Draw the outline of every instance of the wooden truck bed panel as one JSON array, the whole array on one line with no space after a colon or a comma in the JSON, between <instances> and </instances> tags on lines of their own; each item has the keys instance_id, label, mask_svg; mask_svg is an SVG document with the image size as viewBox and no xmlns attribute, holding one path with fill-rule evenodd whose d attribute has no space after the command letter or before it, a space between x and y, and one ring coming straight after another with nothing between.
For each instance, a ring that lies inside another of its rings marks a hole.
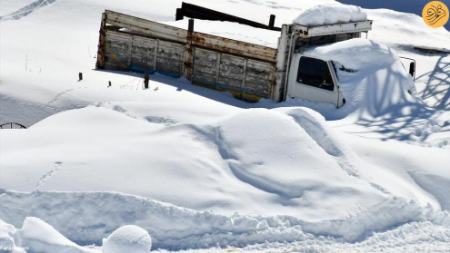
<instances>
[{"instance_id":1,"label":"wooden truck bed panel","mask_svg":"<svg viewBox=\"0 0 450 253\"><path fill-rule=\"evenodd\" d=\"M253 97L259 97L272 98L275 81L276 63L276 49L259 45L229 39L208 34L193 32L159 23L109 11L105 11L101 28L97 67L115 70L130 70L140 72L160 72L174 76L184 75L195 84L206 86L222 90L228 90L238 95L249 95Z\"/></svg>"}]
</instances>

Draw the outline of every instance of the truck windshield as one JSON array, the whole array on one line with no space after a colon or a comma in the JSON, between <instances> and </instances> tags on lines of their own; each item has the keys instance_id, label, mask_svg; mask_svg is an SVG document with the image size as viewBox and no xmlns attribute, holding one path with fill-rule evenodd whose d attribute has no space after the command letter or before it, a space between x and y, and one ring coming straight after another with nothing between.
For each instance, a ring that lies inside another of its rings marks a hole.
<instances>
[{"instance_id":1,"label":"truck windshield","mask_svg":"<svg viewBox=\"0 0 450 253\"><path fill-rule=\"evenodd\" d=\"M297 80L300 83L308 85L327 90L333 91L334 87L330 71L326 62L322 60L309 57L302 56L300 59Z\"/></svg>"}]
</instances>

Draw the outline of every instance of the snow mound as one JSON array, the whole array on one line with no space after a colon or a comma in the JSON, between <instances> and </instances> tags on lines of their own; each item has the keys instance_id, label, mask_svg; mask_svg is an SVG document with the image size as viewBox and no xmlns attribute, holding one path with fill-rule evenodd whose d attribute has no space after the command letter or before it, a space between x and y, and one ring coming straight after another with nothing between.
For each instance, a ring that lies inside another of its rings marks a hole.
<instances>
[{"instance_id":1,"label":"snow mound","mask_svg":"<svg viewBox=\"0 0 450 253\"><path fill-rule=\"evenodd\" d=\"M185 123L160 124L135 115L131 118L127 112L96 107L88 107L53 115L16 136L5 136L5 143L9 143L3 155L3 163L8 170L21 171L26 177L1 177L0 183L10 189L25 191L83 191L120 192L146 197L197 210L213 210L227 215L238 211L245 214L264 214L273 212L309 219L317 219L321 217L338 218L345 216L347 212L342 206L352 209L359 207L362 201L364 208L384 200L384 194L363 179L355 177L355 169L341 161L342 154L348 152L333 141L323 137L328 131L324 121L319 121L307 110L297 110L297 119L281 111L262 109L241 110L233 115L201 124ZM28 153L32 160L22 161L34 164L32 170L19 162L17 155ZM331 202L341 202L340 206L328 204L322 201L324 195ZM45 150L37 151L33 147L46 146ZM193 197L186 200L186 193ZM41 139L50 134L52 138ZM65 138L64 144L58 141ZM34 145L29 145L31 139Z\"/></svg>"},{"instance_id":2,"label":"snow mound","mask_svg":"<svg viewBox=\"0 0 450 253\"><path fill-rule=\"evenodd\" d=\"M38 218L32 217L26 217L23 223L23 227L18 231L18 236L23 247L28 249L28 251L33 252L71 253L88 253L89 251L82 247L76 244L65 237L49 224Z\"/></svg>"},{"instance_id":3,"label":"snow mound","mask_svg":"<svg viewBox=\"0 0 450 253\"><path fill-rule=\"evenodd\" d=\"M121 253L125 252L134 253L146 253L150 252L151 248L152 242L151 238L147 231L137 226L133 225L127 225L121 227L116 230L108 237L104 239L103 246L103 253Z\"/></svg>"},{"instance_id":4,"label":"snow mound","mask_svg":"<svg viewBox=\"0 0 450 253\"><path fill-rule=\"evenodd\" d=\"M8 253L12 251L16 246L15 247L15 242L13 236L16 232L16 231L15 227L11 225L6 223L2 220L0 218L0 252L3 253L3 252Z\"/></svg>"},{"instance_id":5,"label":"snow mound","mask_svg":"<svg viewBox=\"0 0 450 253\"><path fill-rule=\"evenodd\" d=\"M293 22L302 25L309 26L330 25L328 24L345 23L359 21L363 21L367 19L367 14L363 12L361 8L357 6L340 4L329 4L325 5L321 4L312 7L306 10L297 17Z\"/></svg>"},{"instance_id":6,"label":"snow mound","mask_svg":"<svg viewBox=\"0 0 450 253\"><path fill-rule=\"evenodd\" d=\"M379 192L366 183L350 176L352 172L348 171L340 165L336 158L340 155L340 151L331 139L328 144L323 137L325 133L322 123L316 120L305 110L298 110L297 115L303 114L304 118L298 117L296 122L292 116L283 113L263 109L245 110L220 124L220 137L222 154L229 160L230 168L236 177L259 189L276 194L289 200L292 204L312 199L315 194L326 194L331 198L348 198L346 192L350 191L356 193L353 197L366 195L373 199L380 198ZM318 133L306 130L305 125L309 129L317 129Z\"/></svg>"}]
</instances>

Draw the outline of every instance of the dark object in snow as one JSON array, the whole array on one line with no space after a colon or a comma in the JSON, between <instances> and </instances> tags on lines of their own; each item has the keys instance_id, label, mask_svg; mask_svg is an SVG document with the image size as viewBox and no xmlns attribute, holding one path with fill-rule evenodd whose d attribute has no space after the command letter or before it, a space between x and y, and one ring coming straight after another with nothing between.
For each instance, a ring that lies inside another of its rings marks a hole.
<instances>
[{"instance_id":1,"label":"dark object in snow","mask_svg":"<svg viewBox=\"0 0 450 253\"><path fill-rule=\"evenodd\" d=\"M408 71L411 76L413 79L414 80L415 80L416 70L416 60L411 58L406 57L402 57L402 56L399 58L405 59L409 61L409 67Z\"/></svg>"},{"instance_id":2,"label":"dark object in snow","mask_svg":"<svg viewBox=\"0 0 450 253\"><path fill-rule=\"evenodd\" d=\"M275 21L275 15L270 15L269 25L262 24L257 22L239 17L214 10L196 5L188 3L182 2L181 8L177 8L176 13L176 20L181 20L185 17L200 19L204 20L221 21L237 22L238 23L264 29L272 30L277 31L281 31L280 27L274 27Z\"/></svg>"},{"instance_id":3,"label":"dark object in snow","mask_svg":"<svg viewBox=\"0 0 450 253\"><path fill-rule=\"evenodd\" d=\"M108 81L108 86L106 87L111 87L112 86L112 82L110 81Z\"/></svg>"},{"instance_id":4,"label":"dark object in snow","mask_svg":"<svg viewBox=\"0 0 450 253\"><path fill-rule=\"evenodd\" d=\"M273 14L270 15L269 23L269 27L270 29L274 29L275 27L275 20L276 16Z\"/></svg>"},{"instance_id":5,"label":"dark object in snow","mask_svg":"<svg viewBox=\"0 0 450 253\"><path fill-rule=\"evenodd\" d=\"M415 77L416 67L416 63L414 62L410 62L409 72L412 77Z\"/></svg>"},{"instance_id":6,"label":"dark object in snow","mask_svg":"<svg viewBox=\"0 0 450 253\"><path fill-rule=\"evenodd\" d=\"M26 129L27 127L19 123L13 122L10 122L6 123L0 124L0 129Z\"/></svg>"},{"instance_id":7,"label":"dark object in snow","mask_svg":"<svg viewBox=\"0 0 450 253\"><path fill-rule=\"evenodd\" d=\"M82 81L83 79L83 73L81 72L78 73L79 80L77 81Z\"/></svg>"},{"instance_id":8,"label":"dark object in snow","mask_svg":"<svg viewBox=\"0 0 450 253\"><path fill-rule=\"evenodd\" d=\"M192 19L189 19L188 28L188 32L192 33L193 31L194 33L194 19L190 18Z\"/></svg>"},{"instance_id":9,"label":"dark object in snow","mask_svg":"<svg viewBox=\"0 0 450 253\"><path fill-rule=\"evenodd\" d=\"M149 74L145 74L144 77L144 89L148 89L149 87Z\"/></svg>"}]
</instances>

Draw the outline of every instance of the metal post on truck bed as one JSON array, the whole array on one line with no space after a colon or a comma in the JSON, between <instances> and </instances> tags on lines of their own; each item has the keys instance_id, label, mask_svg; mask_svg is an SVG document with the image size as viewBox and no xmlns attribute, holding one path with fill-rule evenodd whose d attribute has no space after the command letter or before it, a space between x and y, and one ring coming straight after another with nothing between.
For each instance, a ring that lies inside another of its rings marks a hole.
<instances>
[{"instance_id":1,"label":"metal post on truck bed","mask_svg":"<svg viewBox=\"0 0 450 253\"><path fill-rule=\"evenodd\" d=\"M186 37L187 41L185 46L184 67L184 71L183 71L186 78L190 81L192 81L193 63L193 46L194 26L194 19L190 18L188 22L187 39Z\"/></svg>"}]
</instances>

